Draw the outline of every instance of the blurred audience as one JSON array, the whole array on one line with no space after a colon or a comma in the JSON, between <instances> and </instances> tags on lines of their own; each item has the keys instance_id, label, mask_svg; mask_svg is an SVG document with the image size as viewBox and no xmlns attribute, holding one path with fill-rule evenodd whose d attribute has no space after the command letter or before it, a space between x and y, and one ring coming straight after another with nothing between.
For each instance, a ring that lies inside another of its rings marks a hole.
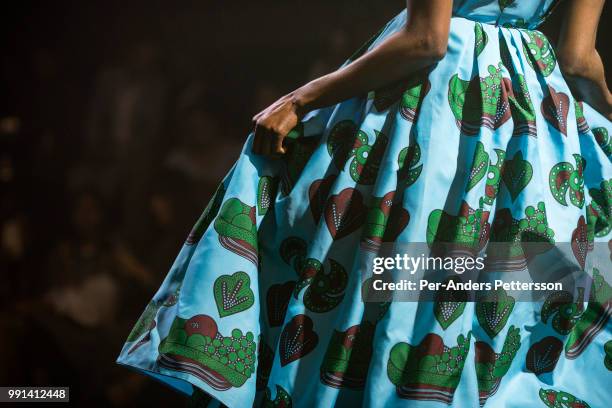
<instances>
[{"instance_id":1,"label":"blurred audience","mask_svg":"<svg viewBox=\"0 0 612 408\"><path fill-rule=\"evenodd\" d=\"M86 132L83 166L72 173L75 179L86 175L90 178L78 181L97 187L104 196L115 200L124 235L131 240L138 240L140 232L146 226L146 217L139 205L144 202L153 172L162 158L168 139L165 131L168 96L167 81L163 69L163 59L160 49L152 43L142 42L128 47L121 65L102 69L96 79Z\"/></svg>"},{"instance_id":2,"label":"blurred audience","mask_svg":"<svg viewBox=\"0 0 612 408\"><path fill-rule=\"evenodd\" d=\"M180 401L174 392L113 363L133 324L161 282L195 220L239 154L250 125L249 118L283 94L285 85L266 79L252 82L247 89L237 80L241 95L232 106L223 97L237 98L214 82L215 73L180 77L182 68L174 66L164 53L164 44L139 35L119 47L117 58L100 62L86 79L90 84L86 102L73 95L77 80L66 68L71 59L54 48L34 48L28 62L37 86L37 101L15 115L12 110L0 110L0 262L4 273L0 291L0 349L12 351L0 354L0 384L72 385L71 400L82 406L149 406ZM328 50L300 72L286 72L296 84L333 66L348 47L345 33L335 30ZM201 394L184 403L191 407L203 406ZM248 110L239 115L237 121L234 109ZM78 119L71 112L84 112Z\"/></svg>"}]
</instances>

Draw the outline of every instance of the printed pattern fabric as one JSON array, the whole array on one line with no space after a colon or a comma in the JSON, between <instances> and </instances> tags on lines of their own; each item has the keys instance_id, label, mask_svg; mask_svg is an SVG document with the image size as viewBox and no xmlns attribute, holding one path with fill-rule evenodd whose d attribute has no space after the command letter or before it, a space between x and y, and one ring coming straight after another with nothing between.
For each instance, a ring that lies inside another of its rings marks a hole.
<instances>
[{"instance_id":1,"label":"printed pattern fabric","mask_svg":"<svg viewBox=\"0 0 612 408\"><path fill-rule=\"evenodd\" d=\"M586 301L574 303L568 293L559 292L542 302L519 302L502 291L486 304L441 298L435 302L361 302L361 258L386 243L451 241L471 250L481 248L489 240L519 243L527 237L538 242L575 244L578 261L595 242L612 242L612 124L586 104L576 101L564 80L548 39L535 29L555 2L514 0L455 2L447 55L435 66L368 94L310 113L291 133L288 154L276 161L251 154L252 134L247 139L242 152L191 231L166 278L129 335L118 360L204 402L208 394L227 407L406 407L483 406L572 408L609 406L612 363L612 288L598 269L587 270L594 280ZM405 24L408 12L403 11L351 58L368 51ZM513 255L513 265L526 266L529 260L520 251Z\"/></svg>"}]
</instances>

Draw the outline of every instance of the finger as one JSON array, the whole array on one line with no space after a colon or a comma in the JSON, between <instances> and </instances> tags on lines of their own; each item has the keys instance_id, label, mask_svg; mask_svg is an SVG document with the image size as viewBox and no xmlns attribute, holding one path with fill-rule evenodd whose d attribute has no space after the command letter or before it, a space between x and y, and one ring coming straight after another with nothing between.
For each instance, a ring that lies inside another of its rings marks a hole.
<instances>
[{"instance_id":1,"label":"finger","mask_svg":"<svg viewBox=\"0 0 612 408\"><path fill-rule=\"evenodd\" d=\"M271 114L277 110L279 109L277 108L283 104L283 100L282 98L278 100L277 100L273 103L255 115L253 118L254 121L258 120L258 119L267 114Z\"/></svg>"},{"instance_id":2,"label":"finger","mask_svg":"<svg viewBox=\"0 0 612 408\"><path fill-rule=\"evenodd\" d=\"M255 122L258 120L267 113L274 110L274 109L277 104L277 102L275 102L264 109L260 111L260 112L253 116L253 121Z\"/></svg>"},{"instance_id":3,"label":"finger","mask_svg":"<svg viewBox=\"0 0 612 408\"><path fill-rule=\"evenodd\" d=\"M281 134L277 134L274 140L273 149L273 150L275 154L280 155L285 154L286 150L283 144L285 137L280 135Z\"/></svg>"},{"instance_id":4,"label":"finger","mask_svg":"<svg viewBox=\"0 0 612 408\"><path fill-rule=\"evenodd\" d=\"M264 111L260 111L260 112L253 116L252 120L253 122L257 122L257 121L262 115Z\"/></svg>"}]
</instances>

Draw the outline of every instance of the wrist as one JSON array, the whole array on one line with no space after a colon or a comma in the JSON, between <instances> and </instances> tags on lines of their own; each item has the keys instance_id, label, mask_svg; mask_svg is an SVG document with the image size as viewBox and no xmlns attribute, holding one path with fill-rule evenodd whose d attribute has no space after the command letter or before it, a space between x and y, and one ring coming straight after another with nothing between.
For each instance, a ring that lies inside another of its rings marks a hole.
<instances>
[{"instance_id":1,"label":"wrist","mask_svg":"<svg viewBox=\"0 0 612 408\"><path fill-rule=\"evenodd\" d=\"M297 113L299 117L303 116L317 107L316 103L318 96L318 87L315 80L304 85L293 92L291 100L295 107Z\"/></svg>"}]
</instances>

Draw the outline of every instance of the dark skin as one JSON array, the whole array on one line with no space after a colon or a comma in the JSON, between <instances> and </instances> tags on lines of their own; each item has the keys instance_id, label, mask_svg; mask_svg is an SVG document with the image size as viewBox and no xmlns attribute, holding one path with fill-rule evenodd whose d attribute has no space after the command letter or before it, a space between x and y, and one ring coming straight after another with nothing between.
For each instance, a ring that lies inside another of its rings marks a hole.
<instances>
[{"instance_id":1,"label":"dark skin","mask_svg":"<svg viewBox=\"0 0 612 408\"><path fill-rule=\"evenodd\" d=\"M281 98L263 111L254 116L255 130L253 145L253 153L275 156L285 153L282 140L307 112L322 107L333 105L405 77L440 60L446 52L452 7L452 0L424 0L412 1L408 0L407 5L410 19L404 29L390 36L377 47L341 69L314 80Z\"/></svg>"},{"instance_id":2,"label":"dark skin","mask_svg":"<svg viewBox=\"0 0 612 408\"><path fill-rule=\"evenodd\" d=\"M571 0L567 11L557 47L557 56L563 74L575 97L586 102L608 119L612 121L612 96L606 83L603 63L600 56L595 47L596 41L597 29L603 8L606 0Z\"/></svg>"},{"instance_id":3,"label":"dark skin","mask_svg":"<svg viewBox=\"0 0 612 408\"><path fill-rule=\"evenodd\" d=\"M277 158L286 152L283 142L288 133L295 127L306 113L315 109L332 105L379 88L406 77L441 60L446 54L452 10L452 0L407 0L407 7L410 18L404 28L386 39L375 48L341 69L314 80L286 95L253 117L254 125L253 153ZM598 24L605 0L571 0L572 4L565 19L557 53L562 71L575 95L608 118L612 119L612 97L606 85L602 61L595 48L595 38Z\"/></svg>"}]
</instances>

